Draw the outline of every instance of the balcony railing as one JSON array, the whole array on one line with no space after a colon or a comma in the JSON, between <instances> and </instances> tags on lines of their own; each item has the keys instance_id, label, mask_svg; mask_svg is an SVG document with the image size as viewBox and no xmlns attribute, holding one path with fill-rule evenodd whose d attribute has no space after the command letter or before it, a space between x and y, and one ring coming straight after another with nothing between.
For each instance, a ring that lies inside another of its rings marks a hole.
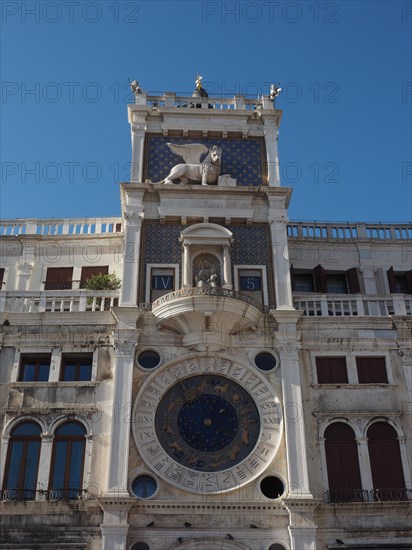
<instances>
[{"instance_id":1,"label":"balcony railing","mask_svg":"<svg viewBox=\"0 0 412 550\"><path fill-rule=\"evenodd\" d=\"M87 490L82 490L75 488L65 488L61 489L41 490L17 489L7 489L0 491L0 501L7 502L30 501L46 501L50 502L80 500L86 500L88 496Z\"/></svg>"},{"instance_id":2,"label":"balcony railing","mask_svg":"<svg viewBox=\"0 0 412 550\"><path fill-rule=\"evenodd\" d=\"M28 219L0 220L0 236L15 236L24 234L43 235L51 236L56 235L110 234L122 232L122 218L118 217L112 218L90 218L68 219Z\"/></svg>"},{"instance_id":3,"label":"balcony railing","mask_svg":"<svg viewBox=\"0 0 412 550\"><path fill-rule=\"evenodd\" d=\"M74 290L66 291L49 291L0 291L0 312L23 313L64 312L87 312L106 311L117 305L119 295L117 291Z\"/></svg>"},{"instance_id":4,"label":"balcony railing","mask_svg":"<svg viewBox=\"0 0 412 550\"><path fill-rule=\"evenodd\" d=\"M157 299L152 305L152 311L164 303L183 298L201 296L214 296L227 298L231 298L242 301L254 306L261 311L263 311L263 306L256 300L246 295L234 290L221 288L199 287L178 290L164 295Z\"/></svg>"},{"instance_id":5,"label":"balcony railing","mask_svg":"<svg viewBox=\"0 0 412 550\"><path fill-rule=\"evenodd\" d=\"M412 489L400 488L385 488L381 489L366 490L358 489L344 489L325 491L325 501L328 503L339 503L362 502L387 502L408 501L412 500Z\"/></svg>"},{"instance_id":6,"label":"balcony railing","mask_svg":"<svg viewBox=\"0 0 412 550\"><path fill-rule=\"evenodd\" d=\"M287 229L289 237L316 239L350 240L354 239L385 240L407 240L412 239L412 225L409 223L400 224L402 223L393 224L369 223L361 222L357 223L327 222L315 222L291 221L288 225Z\"/></svg>"},{"instance_id":7,"label":"balcony railing","mask_svg":"<svg viewBox=\"0 0 412 550\"><path fill-rule=\"evenodd\" d=\"M339 294L338 295L309 293L301 294L293 293L294 308L303 311L305 316L320 317L359 316L378 316L401 315L412 315L412 295L395 294L388 296L379 296Z\"/></svg>"}]
</instances>

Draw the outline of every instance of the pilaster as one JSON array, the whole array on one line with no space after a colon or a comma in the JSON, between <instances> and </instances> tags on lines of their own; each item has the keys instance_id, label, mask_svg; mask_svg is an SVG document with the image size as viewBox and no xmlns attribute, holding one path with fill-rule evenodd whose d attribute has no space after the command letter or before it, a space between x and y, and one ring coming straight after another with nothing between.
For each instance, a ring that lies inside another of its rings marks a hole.
<instances>
[{"instance_id":1,"label":"pilaster","mask_svg":"<svg viewBox=\"0 0 412 550\"><path fill-rule=\"evenodd\" d=\"M134 352L137 341L131 341L130 336L130 332L125 328L119 330L115 342L115 374L111 429L111 439L109 465L108 493L113 492L122 497L128 496L127 484L130 434L130 410L132 395Z\"/></svg>"},{"instance_id":2,"label":"pilaster","mask_svg":"<svg viewBox=\"0 0 412 550\"><path fill-rule=\"evenodd\" d=\"M265 138L267 161L268 185L276 187L280 186L279 163L278 148L277 144L278 136L278 128L274 120L266 119L264 121L263 131Z\"/></svg>"},{"instance_id":3,"label":"pilaster","mask_svg":"<svg viewBox=\"0 0 412 550\"><path fill-rule=\"evenodd\" d=\"M296 498L286 498L282 501L289 514L289 530L291 550L316 550L316 533L317 527L315 519L315 511L320 501L314 499L309 501Z\"/></svg>"},{"instance_id":4,"label":"pilaster","mask_svg":"<svg viewBox=\"0 0 412 550\"><path fill-rule=\"evenodd\" d=\"M290 267L289 260L287 234L287 224L286 211L276 213L273 217L269 218L269 222L271 238L272 257L274 273L274 280L276 300L276 309L293 309L293 300L291 286Z\"/></svg>"},{"instance_id":5,"label":"pilaster","mask_svg":"<svg viewBox=\"0 0 412 550\"><path fill-rule=\"evenodd\" d=\"M285 425L286 444L288 471L289 493L290 497L296 497L312 499L312 495L309 486L309 480L307 463L306 435L303 406L299 359L299 355L301 334L297 324L302 314L300 311L284 311L272 310L271 314L277 323L277 343L281 364L282 387Z\"/></svg>"},{"instance_id":6,"label":"pilaster","mask_svg":"<svg viewBox=\"0 0 412 550\"><path fill-rule=\"evenodd\" d=\"M137 306L137 297L139 277L139 266L141 239L141 232L143 217L143 211L140 209L137 211L124 212L125 225L125 241L124 256L123 279L120 306Z\"/></svg>"}]
</instances>

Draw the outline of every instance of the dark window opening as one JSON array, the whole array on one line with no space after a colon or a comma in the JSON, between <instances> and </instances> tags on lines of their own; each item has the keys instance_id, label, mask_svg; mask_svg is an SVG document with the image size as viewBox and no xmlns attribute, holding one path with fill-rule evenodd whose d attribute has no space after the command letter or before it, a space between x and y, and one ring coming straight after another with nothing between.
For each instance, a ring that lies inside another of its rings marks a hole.
<instances>
[{"instance_id":1,"label":"dark window opening","mask_svg":"<svg viewBox=\"0 0 412 550\"><path fill-rule=\"evenodd\" d=\"M333 384L348 383L346 363L346 357L316 357L317 382L320 384Z\"/></svg>"},{"instance_id":2,"label":"dark window opening","mask_svg":"<svg viewBox=\"0 0 412 550\"><path fill-rule=\"evenodd\" d=\"M20 363L20 371L18 381L29 382L47 382L49 378L51 355L29 355L31 356L22 355Z\"/></svg>"},{"instance_id":3,"label":"dark window opening","mask_svg":"<svg viewBox=\"0 0 412 550\"><path fill-rule=\"evenodd\" d=\"M269 371L276 367L277 362L275 357L271 354L266 352L263 352L258 354L255 358L255 363L258 368L263 371Z\"/></svg>"},{"instance_id":4,"label":"dark window opening","mask_svg":"<svg viewBox=\"0 0 412 550\"><path fill-rule=\"evenodd\" d=\"M88 279L94 276L99 275L108 275L109 267L107 266L93 266L89 267L82 267L81 275L80 286L81 289L85 288L85 284L87 280Z\"/></svg>"},{"instance_id":5,"label":"dark window opening","mask_svg":"<svg viewBox=\"0 0 412 550\"><path fill-rule=\"evenodd\" d=\"M392 266L387 272L388 281L390 290L390 293L395 293L412 294L412 270L405 272L395 272Z\"/></svg>"},{"instance_id":6,"label":"dark window opening","mask_svg":"<svg viewBox=\"0 0 412 550\"><path fill-rule=\"evenodd\" d=\"M369 455L373 484L376 493L376 497L380 500L406 500L405 482L403 472L402 462L398 438L396 431L391 425L385 422L374 422L367 431Z\"/></svg>"},{"instance_id":7,"label":"dark window opening","mask_svg":"<svg viewBox=\"0 0 412 550\"><path fill-rule=\"evenodd\" d=\"M6 495L8 500L35 500L41 440L41 428L36 422L24 422L19 424L12 430L10 438L7 456L3 489Z\"/></svg>"},{"instance_id":8,"label":"dark window opening","mask_svg":"<svg viewBox=\"0 0 412 550\"><path fill-rule=\"evenodd\" d=\"M67 268L47 268L46 279L44 286L44 290L64 290L72 288L72 283L73 267Z\"/></svg>"},{"instance_id":9,"label":"dark window opening","mask_svg":"<svg viewBox=\"0 0 412 550\"><path fill-rule=\"evenodd\" d=\"M60 500L75 500L80 498L82 493L83 473L86 437L86 430L84 426L77 422L66 422L56 430L53 442L53 447L49 488L53 499Z\"/></svg>"},{"instance_id":10,"label":"dark window opening","mask_svg":"<svg viewBox=\"0 0 412 550\"><path fill-rule=\"evenodd\" d=\"M138 355L138 362L140 366L147 369L151 369L156 367L159 365L160 361L160 356L156 351L152 350L147 350L145 351L144 351Z\"/></svg>"},{"instance_id":11,"label":"dark window opening","mask_svg":"<svg viewBox=\"0 0 412 550\"><path fill-rule=\"evenodd\" d=\"M92 370L93 354L89 354L63 354L61 367L60 378L61 381L91 381Z\"/></svg>"},{"instance_id":12,"label":"dark window opening","mask_svg":"<svg viewBox=\"0 0 412 550\"><path fill-rule=\"evenodd\" d=\"M296 273L294 276L294 281L293 290L297 292L314 292L315 288L313 276L311 273Z\"/></svg>"},{"instance_id":13,"label":"dark window opening","mask_svg":"<svg viewBox=\"0 0 412 550\"><path fill-rule=\"evenodd\" d=\"M326 274L326 281L327 293L344 294L348 294L348 288L346 276L345 274Z\"/></svg>"},{"instance_id":14,"label":"dark window opening","mask_svg":"<svg viewBox=\"0 0 412 550\"><path fill-rule=\"evenodd\" d=\"M354 433L350 426L340 422L329 425L325 431L325 448L329 487L329 497L331 502L362 501L363 497L359 466L357 444Z\"/></svg>"},{"instance_id":15,"label":"dark window opening","mask_svg":"<svg viewBox=\"0 0 412 550\"><path fill-rule=\"evenodd\" d=\"M282 480L275 476L268 476L263 478L260 484L260 488L264 496L271 499L276 499L280 497L283 493L285 488Z\"/></svg>"},{"instance_id":16,"label":"dark window opening","mask_svg":"<svg viewBox=\"0 0 412 550\"><path fill-rule=\"evenodd\" d=\"M385 357L356 357L356 361L358 377L359 384L376 383L388 383L387 373L386 368Z\"/></svg>"}]
</instances>

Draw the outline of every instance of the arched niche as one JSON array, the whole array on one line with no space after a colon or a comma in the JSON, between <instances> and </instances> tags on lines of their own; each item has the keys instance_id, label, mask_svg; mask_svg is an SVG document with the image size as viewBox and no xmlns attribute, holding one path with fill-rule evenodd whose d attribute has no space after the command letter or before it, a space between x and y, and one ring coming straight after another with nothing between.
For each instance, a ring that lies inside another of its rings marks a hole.
<instances>
[{"instance_id":1,"label":"arched niche","mask_svg":"<svg viewBox=\"0 0 412 550\"><path fill-rule=\"evenodd\" d=\"M180 241L182 245L182 288L190 288L203 283L228 289L232 289L230 246L233 240L233 235L229 230L219 225L211 223L201 223L192 225L181 232ZM210 271L207 275L200 274L202 267L202 258L209 264L204 271Z\"/></svg>"}]
</instances>

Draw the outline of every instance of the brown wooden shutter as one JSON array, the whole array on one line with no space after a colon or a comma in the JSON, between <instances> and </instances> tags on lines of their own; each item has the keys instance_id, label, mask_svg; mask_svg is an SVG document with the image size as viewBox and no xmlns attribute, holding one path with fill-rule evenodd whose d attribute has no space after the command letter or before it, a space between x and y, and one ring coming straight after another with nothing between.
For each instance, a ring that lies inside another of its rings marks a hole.
<instances>
[{"instance_id":1,"label":"brown wooden shutter","mask_svg":"<svg viewBox=\"0 0 412 550\"><path fill-rule=\"evenodd\" d=\"M396 283L396 279L394 273L393 267L390 267L387 271L388 282L389 284L390 293L396 293L397 284Z\"/></svg>"},{"instance_id":2,"label":"brown wooden shutter","mask_svg":"<svg viewBox=\"0 0 412 550\"><path fill-rule=\"evenodd\" d=\"M346 363L346 357L316 357L317 380L319 384L337 383L348 383Z\"/></svg>"},{"instance_id":3,"label":"brown wooden shutter","mask_svg":"<svg viewBox=\"0 0 412 550\"><path fill-rule=\"evenodd\" d=\"M101 274L106 275L108 274L108 270L109 270L108 266L89 266L87 267L83 267L82 266L80 287L83 288L85 283L87 279L93 276Z\"/></svg>"},{"instance_id":4,"label":"brown wooden shutter","mask_svg":"<svg viewBox=\"0 0 412 550\"><path fill-rule=\"evenodd\" d=\"M356 500L356 492L362 488L360 474L357 445L353 430L346 424L339 422L330 425L325 431L325 447L328 477L331 500L335 501Z\"/></svg>"},{"instance_id":5,"label":"brown wooden shutter","mask_svg":"<svg viewBox=\"0 0 412 550\"><path fill-rule=\"evenodd\" d=\"M65 268L47 268L45 287L45 290L58 290L71 289L72 285L72 281L73 267L67 267Z\"/></svg>"},{"instance_id":6,"label":"brown wooden shutter","mask_svg":"<svg viewBox=\"0 0 412 550\"><path fill-rule=\"evenodd\" d=\"M349 293L353 294L360 293L361 291L359 279L359 274L358 269L355 267L346 271L346 275L348 283L349 291Z\"/></svg>"},{"instance_id":7,"label":"brown wooden shutter","mask_svg":"<svg viewBox=\"0 0 412 550\"><path fill-rule=\"evenodd\" d=\"M396 432L392 426L385 422L376 422L370 426L367 433L370 464L374 489L404 489L405 485L399 444ZM385 500L385 493L379 497ZM387 495L393 498L392 494Z\"/></svg>"},{"instance_id":8,"label":"brown wooden shutter","mask_svg":"<svg viewBox=\"0 0 412 550\"><path fill-rule=\"evenodd\" d=\"M321 293L327 293L327 286L326 271L320 264L314 268L313 271L315 286L315 291Z\"/></svg>"},{"instance_id":9,"label":"brown wooden shutter","mask_svg":"<svg viewBox=\"0 0 412 550\"><path fill-rule=\"evenodd\" d=\"M412 294L412 270L411 270L407 272L406 273L406 279L408 291L408 294Z\"/></svg>"},{"instance_id":10,"label":"brown wooden shutter","mask_svg":"<svg viewBox=\"0 0 412 550\"><path fill-rule=\"evenodd\" d=\"M359 383L388 383L387 373L386 366L385 357L356 357L357 370Z\"/></svg>"}]
</instances>

